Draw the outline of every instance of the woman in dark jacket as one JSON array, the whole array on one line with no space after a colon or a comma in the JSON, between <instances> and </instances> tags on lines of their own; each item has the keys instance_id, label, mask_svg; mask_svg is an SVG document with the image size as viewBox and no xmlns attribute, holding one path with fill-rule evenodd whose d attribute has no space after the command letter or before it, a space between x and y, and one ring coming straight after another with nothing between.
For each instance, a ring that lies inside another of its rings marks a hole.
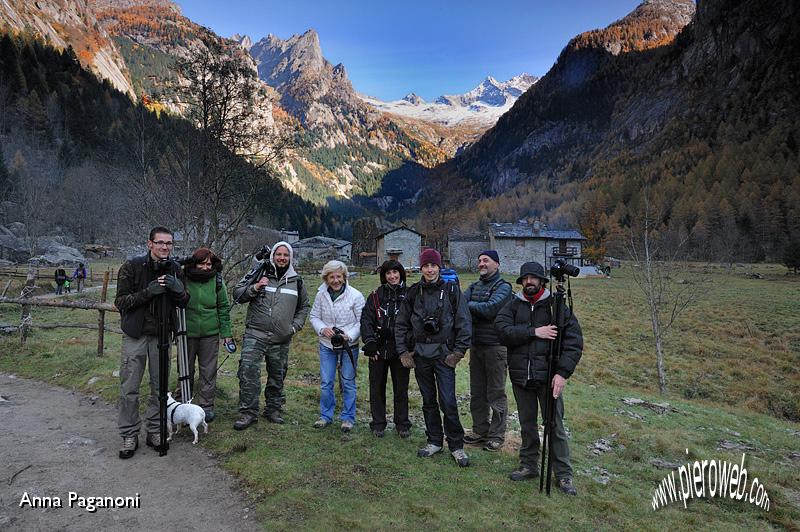
<instances>
[{"instance_id":1,"label":"woman in dark jacket","mask_svg":"<svg viewBox=\"0 0 800 532\"><path fill-rule=\"evenodd\" d=\"M405 438L409 437L411 424L408 417L408 390L410 370L403 367L396 349L394 334L396 316L405 297L407 288L405 270L401 263L393 259L383 263L380 269L381 285L368 295L361 317L361 332L364 343L363 352L369 359L370 404L372 416L370 427L375 437L383 437L387 423L386 416L386 390L388 375L391 369L394 401L394 423L400 437Z\"/></svg>"}]
</instances>

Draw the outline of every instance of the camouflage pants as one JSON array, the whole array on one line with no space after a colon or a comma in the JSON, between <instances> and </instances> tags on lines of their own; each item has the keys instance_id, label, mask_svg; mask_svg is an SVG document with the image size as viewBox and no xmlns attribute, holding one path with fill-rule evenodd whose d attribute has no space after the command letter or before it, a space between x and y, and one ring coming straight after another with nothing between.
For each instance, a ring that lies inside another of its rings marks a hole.
<instances>
[{"instance_id":1,"label":"camouflage pants","mask_svg":"<svg viewBox=\"0 0 800 532\"><path fill-rule=\"evenodd\" d=\"M286 400L283 387L288 367L288 355L290 342L282 344L271 344L255 337L246 335L243 340L241 357L238 372L240 390L239 395L239 412L254 415L258 415L261 371L261 359L265 359L268 378L264 391L265 399L265 411L269 412L280 411Z\"/></svg>"}]
</instances>

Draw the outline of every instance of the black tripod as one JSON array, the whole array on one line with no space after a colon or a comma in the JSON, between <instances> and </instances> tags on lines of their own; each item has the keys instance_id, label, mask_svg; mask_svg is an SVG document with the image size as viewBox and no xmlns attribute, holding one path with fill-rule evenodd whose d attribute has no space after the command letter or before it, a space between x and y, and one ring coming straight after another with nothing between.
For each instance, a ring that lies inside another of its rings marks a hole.
<instances>
[{"instance_id":1,"label":"black tripod","mask_svg":"<svg viewBox=\"0 0 800 532\"><path fill-rule=\"evenodd\" d=\"M169 353L171 336L170 323L170 302L168 293L164 293L156 296L155 308L157 320L159 325L158 332L159 367L159 419L160 443L157 449L160 456L165 456L169 448L169 444L167 441L167 392L169 384L169 374L170 362Z\"/></svg>"},{"instance_id":2,"label":"black tripod","mask_svg":"<svg viewBox=\"0 0 800 532\"><path fill-rule=\"evenodd\" d=\"M562 274L555 276L555 291L552 295L552 324L557 327L557 336L551 343L548 361L547 399L545 403L543 415L544 423L544 430L541 450L540 493L546 487L546 494L550 496L552 476L552 434L555 429L555 420L556 400L553 396L552 389L552 384L563 349L563 336L566 319L565 293L569 302L570 312L573 308L571 290L567 279L567 288L564 287L565 278Z\"/></svg>"}]
</instances>

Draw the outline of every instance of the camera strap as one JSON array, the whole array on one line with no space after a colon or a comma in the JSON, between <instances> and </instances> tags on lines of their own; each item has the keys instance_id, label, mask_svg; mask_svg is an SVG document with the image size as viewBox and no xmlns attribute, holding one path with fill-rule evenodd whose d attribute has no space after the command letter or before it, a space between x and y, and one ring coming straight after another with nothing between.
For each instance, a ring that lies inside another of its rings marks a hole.
<instances>
[{"instance_id":1,"label":"camera strap","mask_svg":"<svg viewBox=\"0 0 800 532\"><path fill-rule=\"evenodd\" d=\"M354 355L351 347L349 342L345 342L345 346L341 348L336 348L335 351L338 351L339 362L338 362L340 378L344 381L350 382L355 381L357 373L357 369ZM345 353L346 352L351 362L351 365L353 369L353 376L350 378L344 376L343 369L342 358Z\"/></svg>"}]
</instances>

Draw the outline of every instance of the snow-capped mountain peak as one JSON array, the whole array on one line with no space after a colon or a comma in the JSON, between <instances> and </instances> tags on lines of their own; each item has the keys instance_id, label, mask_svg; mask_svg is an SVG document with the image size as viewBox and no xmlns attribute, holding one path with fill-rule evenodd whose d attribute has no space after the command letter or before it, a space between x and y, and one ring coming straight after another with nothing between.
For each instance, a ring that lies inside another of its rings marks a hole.
<instances>
[{"instance_id":1,"label":"snow-capped mountain peak","mask_svg":"<svg viewBox=\"0 0 800 532\"><path fill-rule=\"evenodd\" d=\"M501 115L511 108L518 97L537 81L536 77L524 73L513 77L507 81L501 82L491 76L487 76L477 87L463 94L447 95L440 96L431 103L427 102L412 92L399 101L385 102L373 97L361 96L364 101L380 110L403 116L431 121L450 126L466 122L474 122L479 125L489 127L493 125Z\"/></svg>"}]
</instances>

